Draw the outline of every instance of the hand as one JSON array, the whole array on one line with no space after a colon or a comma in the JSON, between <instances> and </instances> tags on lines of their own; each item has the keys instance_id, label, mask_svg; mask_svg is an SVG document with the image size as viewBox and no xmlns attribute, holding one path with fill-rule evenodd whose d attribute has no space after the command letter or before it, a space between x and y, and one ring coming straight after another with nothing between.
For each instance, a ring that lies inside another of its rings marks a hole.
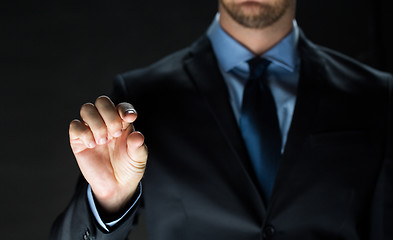
<instances>
[{"instance_id":1,"label":"hand","mask_svg":"<svg viewBox=\"0 0 393 240\"><path fill-rule=\"evenodd\" d=\"M128 103L120 103L115 107L111 100L107 96L102 96L96 99L95 104L87 103L82 106L80 112L82 121L74 120L70 123L69 133L70 139L70 144L80 169L85 178L91 187L95 198L103 209L108 213L115 213L121 210L133 196L144 173L147 159L147 148L144 142L144 136L139 132L135 131L132 123L136 120L137 114L132 105Z\"/></svg>"}]
</instances>

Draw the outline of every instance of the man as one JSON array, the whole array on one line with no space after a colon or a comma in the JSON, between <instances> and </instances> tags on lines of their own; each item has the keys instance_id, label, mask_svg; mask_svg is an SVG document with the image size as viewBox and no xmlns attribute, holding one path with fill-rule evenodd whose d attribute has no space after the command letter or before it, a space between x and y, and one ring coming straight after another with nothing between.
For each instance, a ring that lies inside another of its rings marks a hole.
<instances>
[{"instance_id":1,"label":"man","mask_svg":"<svg viewBox=\"0 0 393 240\"><path fill-rule=\"evenodd\" d=\"M192 45L146 68L119 75L111 99L104 96L98 98L94 104L84 104L81 109L81 120L73 120L70 125L70 138L71 146L83 175L71 204L55 223L51 235L51 239L125 239L135 223L138 208L145 207L150 239L243 239L393 239L391 227L393 222L392 95L392 76L372 69L337 53L310 43L300 31L294 20L296 0L219 0L219 13L206 34ZM149 147L149 163L143 134L133 129L137 114L129 101L138 107L138 128L146 137Z\"/></svg>"}]
</instances>

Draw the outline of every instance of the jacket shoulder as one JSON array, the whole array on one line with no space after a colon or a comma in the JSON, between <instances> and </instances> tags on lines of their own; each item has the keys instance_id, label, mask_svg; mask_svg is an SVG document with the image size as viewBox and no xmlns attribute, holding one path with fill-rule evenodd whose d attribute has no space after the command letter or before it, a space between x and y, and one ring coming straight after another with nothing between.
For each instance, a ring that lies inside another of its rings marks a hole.
<instances>
[{"instance_id":1,"label":"jacket shoulder","mask_svg":"<svg viewBox=\"0 0 393 240\"><path fill-rule=\"evenodd\" d=\"M175 52L143 68L135 69L118 75L126 81L131 79L148 78L148 79L158 77L162 77L168 75L172 75L177 72L182 71L183 67L183 62L188 56L190 51L189 47L182 49Z\"/></svg>"},{"instance_id":2,"label":"jacket shoulder","mask_svg":"<svg viewBox=\"0 0 393 240\"><path fill-rule=\"evenodd\" d=\"M171 81L175 81L177 82L186 77L186 75L183 66L184 60L189 56L189 47L175 52L163 58L152 64L142 68L135 69L119 74L115 78L111 94L112 100L116 103L123 101L131 101L131 96L133 98L140 95L145 95L154 91L162 90L166 86L171 85Z\"/></svg>"},{"instance_id":3,"label":"jacket shoulder","mask_svg":"<svg viewBox=\"0 0 393 240\"><path fill-rule=\"evenodd\" d=\"M393 80L393 78L391 74L378 70L361 62L334 50L315 44L307 39L301 31L299 46L300 54L302 62L312 62L314 67L318 67L320 72L319 76L326 80L323 82L328 85L325 86L344 92L359 95L373 95L386 94L387 89Z\"/></svg>"},{"instance_id":4,"label":"jacket shoulder","mask_svg":"<svg viewBox=\"0 0 393 240\"><path fill-rule=\"evenodd\" d=\"M324 68L326 73L331 77L338 79L339 81L356 82L366 84L381 84L386 85L386 79L392 79L392 75L388 73L378 70L357 60L339 52L326 47L315 44L306 37L302 31L300 31L299 47L302 60L303 58L312 59Z\"/></svg>"},{"instance_id":5,"label":"jacket shoulder","mask_svg":"<svg viewBox=\"0 0 393 240\"><path fill-rule=\"evenodd\" d=\"M366 78L371 79L375 78L380 79L387 79L392 78L391 74L377 69L361 62L355 59L336 51L322 46L317 46L320 54L324 59L327 65L330 69L332 71L345 73L355 78Z\"/></svg>"},{"instance_id":6,"label":"jacket shoulder","mask_svg":"<svg viewBox=\"0 0 393 240\"><path fill-rule=\"evenodd\" d=\"M142 68L136 69L117 75L112 93L112 98L115 98L115 102L130 100L130 97L145 95L145 96L155 94L155 96L165 94L164 90L174 93L183 91L186 89L191 89L192 81L190 81L190 76L185 66L188 60L193 58L193 56L202 53L211 52L210 43L207 37L204 35L188 47L179 50L163 58L152 64Z\"/></svg>"}]
</instances>

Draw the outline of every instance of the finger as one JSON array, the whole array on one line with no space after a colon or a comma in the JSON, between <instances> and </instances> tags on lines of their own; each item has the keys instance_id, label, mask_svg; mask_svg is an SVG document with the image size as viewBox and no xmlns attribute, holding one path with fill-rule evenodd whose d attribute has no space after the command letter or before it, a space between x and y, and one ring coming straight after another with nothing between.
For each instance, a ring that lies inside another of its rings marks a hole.
<instances>
[{"instance_id":1,"label":"finger","mask_svg":"<svg viewBox=\"0 0 393 240\"><path fill-rule=\"evenodd\" d=\"M144 171L146 165L148 153L146 145L144 143L144 137L141 132L135 131L134 130L127 138L127 152L130 157L133 161L132 162L133 166L138 170Z\"/></svg>"},{"instance_id":2,"label":"finger","mask_svg":"<svg viewBox=\"0 0 393 240\"><path fill-rule=\"evenodd\" d=\"M108 138L106 137L108 136L107 132L107 128L101 116L98 111L94 105L90 103L85 103L81 108L80 114L82 119L89 127L93 134L96 143L101 145L106 143Z\"/></svg>"},{"instance_id":3,"label":"finger","mask_svg":"<svg viewBox=\"0 0 393 240\"><path fill-rule=\"evenodd\" d=\"M92 133L88 127L83 123L76 119L70 123L69 130L70 141L80 140L86 147L90 148L94 148L96 145L94 137Z\"/></svg>"},{"instance_id":4,"label":"finger","mask_svg":"<svg viewBox=\"0 0 393 240\"><path fill-rule=\"evenodd\" d=\"M137 113L134 107L129 103L124 102L119 104L116 106L118 113L121 118L123 122L123 129L127 128L129 125L135 121L137 117Z\"/></svg>"},{"instance_id":5,"label":"finger","mask_svg":"<svg viewBox=\"0 0 393 240\"><path fill-rule=\"evenodd\" d=\"M111 100L106 96L99 96L95 102L95 106L102 118L107 128L107 129L111 136L116 137L117 137L121 136L122 132L122 120L117 111L116 108Z\"/></svg>"}]
</instances>

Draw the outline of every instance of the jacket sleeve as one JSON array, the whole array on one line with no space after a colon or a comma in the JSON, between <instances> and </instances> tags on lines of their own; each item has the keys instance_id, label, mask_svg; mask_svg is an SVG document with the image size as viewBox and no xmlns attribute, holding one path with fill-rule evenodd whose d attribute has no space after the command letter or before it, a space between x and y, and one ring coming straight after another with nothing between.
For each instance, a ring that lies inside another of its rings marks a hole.
<instances>
[{"instance_id":1,"label":"jacket sleeve","mask_svg":"<svg viewBox=\"0 0 393 240\"><path fill-rule=\"evenodd\" d=\"M137 221L137 211L139 207L139 199L134 207L123 219L114 226L108 232L99 225L90 209L87 197L87 183L82 176L81 176L78 182L75 193L71 202L64 212L57 218L52 227L49 239L52 240L71 240L78 239L89 240L87 239L104 240L108 239L115 240L122 240L126 239Z\"/></svg>"},{"instance_id":2,"label":"jacket sleeve","mask_svg":"<svg viewBox=\"0 0 393 240\"><path fill-rule=\"evenodd\" d=\"M378 182L376 186L376 190L373 199L371 217L371 234L370 239L377 240L389 240L393 239L393 164L393 77L389 76L387 83L389 92L388 94L387 123L386 151L384 160L382 164Z\"/></svg>"}]
</instances>

